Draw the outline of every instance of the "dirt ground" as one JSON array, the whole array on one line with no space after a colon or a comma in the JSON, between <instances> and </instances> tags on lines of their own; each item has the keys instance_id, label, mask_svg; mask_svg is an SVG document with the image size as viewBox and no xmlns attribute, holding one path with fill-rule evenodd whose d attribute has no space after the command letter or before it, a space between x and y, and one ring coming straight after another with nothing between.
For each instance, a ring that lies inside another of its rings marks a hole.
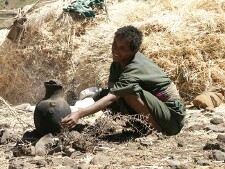
<instances>
[{"instance_id":1,"label":"dirt ground","mask_svg":"<svg viewBox=\"0 0 225 169\"><path fill-rule=\"evenodd\" d=\"M225 168L225 104L223 104L214 109L203 110L199 110L188 108L187 111L185 126L179 134L175 136L165 136L160 133L150 132L146 134L136 132L134 127L125 126L123 123L129 121L125 118L112 118L112 116L102 116L92 124L89 124L83 120L76 128L75 131L63 131L57 135L48 135L47 141L40 143L35 143L39 140L32 136L24 134L34 132L33 117L33 112L26 109L21 109L17 107L5 108L0 108L0 136L1 140L0 149L0 164L2 169L11 168L9 169L32 168L60 169L79 168L85 169L88 168L92 169L101 168L107 169L116 168L149 168L153 169L164 168L202 168L206 169ZM35 150L35 144L44 145L42 150L38 152L37 147ZM30 139L23 139L29 137Z\"/></svg>"},{"instance_id":2,"label":"dirt ground","mask_svg":"<svg viewBox=\"0 0 225 169\"><path fill-rule=\"evenodd\" d=\"M34 106L27 104L12 107L6 103L1 106L2 101L0 96L0 163L1 169L32 169L36 168L49 169L134 169L162 169L166 168L185 169L225 169L225 103L214 109L198 110L194 108L187 108L187 113L185 121L185 125L180 133L174 136L166 136L160 133L152 132L147 126L133 125L134 118L130 116L121 116L117 115L113 117L108 114L93 116L80 121L73 131L64 130L57 135L53 135L49 134L41 137L36 133L33 120ZM120 0L113 3L108 1L107 12L102 18L98 15L99 22L93 22L97 27L87 29L85 35L79 34L78 38L83 40L77 42L80 48L76 48L76 53L81 54L87 57L92 56L100 56L105 58L104 50L109 44L107 39L111 36L111 32L103 31L113 29L115 25L121 25L135 22L137 24L140 20L140 25L146 23L146 31L151 30L153 34L145 34L149 39L145 50L147 54L148 46L155 50L148 52L159 53L165 50L164 45L172 50L164 55L170 55L175 58L183 53L184 48L186 53L185 57L193 59L197 50L196 58L200 58L200 53L211 56L210 60L206 57L206 61L200 60L207 69L200 67L199 76L196 76L196 69L190 69L189 73L195 75L194 79L203 76L206 71L210 73L206 80L208 83L208 77L211 76L211 70L215 70L220 73L216 82L223 82L224 75L222 71L224 60L217 60L218 58L222 59L223 53L223 43L219 43L224 35L222 12L225 3L212 1L204 6L204 0L201 4L189 3L186 9L181 4L173 7L169 1L163 5L157 1L154 2L155 7L150 10L151 2L144 5L138 1L126 2L120 4ZM58 29L60 33L55 32L56 39L50 36L56 24L52 24L59 18L58 14L47 12L51 8L61 12L64 2L70 2L66 0L61 1L57 0L54 4L48 4L34 10L34 13L27 17L31 20L38 17L45 22L44 26L49 26L39 28L41 33L49 35L44 41L47 41L52 38L57 45L58 43L57 38L61 40L63 29ZM1 45L9 30L0 29L0 44ZM18 76L15 90L24 87L27 92L27 87L23 80L20 87L18 87ZM16 0L9 1L8 9L11 9L11 5L15 4ZM94 45L90 45L90 35L94 35L96 30L96 35L91 40ZM174 66L173 60L169 60L167 64L171 62L172 67L179 67L180 65ZM33 49L33 44L27 44L27 48ZM148 7L150 11L147 13L141 12ZM211 45L211 41L215 41L215 48ZM98 52L92 49L101 47ZM200 81L199 85L205 84L205 81ZM106 15L110 21L105 22ZM182 63L189 62L188 60L182 60ZM180 49L174 53L172 49ZM214 60L214 56L216 58L213 64L210 61ZM10 68L8 74L13 73ZM195 39L191 44L190 39ZM218 67L216 62L221 63ZM213 69L211 65L216 65ZM191 81L186 85L191 85ZM14 99L16 95L11 95ZM143 21L143 18L149 19ZM157 43L153 42L155 38ZM198 64L200 62L193 60ZM171 72L176 70L172 68ZM38 13L44 14L39 16ZM65 20L64 24L69 21ZM217 76L212 73L213 77ZM137 2L137 6L133 5ZM170 19L171 23L167 23ZM204 34L205 38L201 38ZM55 52L55 45L53 49Z\"/></svg>"}]
</instances>

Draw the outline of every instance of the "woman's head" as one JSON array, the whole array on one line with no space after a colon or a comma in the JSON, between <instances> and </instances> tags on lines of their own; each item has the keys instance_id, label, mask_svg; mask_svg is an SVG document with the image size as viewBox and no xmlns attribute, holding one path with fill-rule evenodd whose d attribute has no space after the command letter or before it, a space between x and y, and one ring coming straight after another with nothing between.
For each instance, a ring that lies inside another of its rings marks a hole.
<instances>
[{"instance_id":1,"label":"woman's head","mask_svg":"<svg viewBox=\"0 0 225 169\"><path fill-rule=\"evenodd\" d=\"M115 62L119 62L121 65L125 66L133 59L135 55L138 51L142 42L142 32L136 28L132 26L124 26L126 27L119 28L115 33L114 42L113 40L112 49L112 53L113 59Z\"/></svg>"},{"instance_id":2,"label":"woman's head","mask_svg":"<svg viewBox=\"0 0 225 169\"><path fill-rule=\"evenodd\" d=\"M115 33L115 37L119 37L123 39L124 39L129 42L130 46L130 50L132 51L136 51L137 52L139 50L142 43L143 36L142 32L135 27L130 25L129 26L125 26L118 29L117 30Z\"/></svg>"}]
</instances>

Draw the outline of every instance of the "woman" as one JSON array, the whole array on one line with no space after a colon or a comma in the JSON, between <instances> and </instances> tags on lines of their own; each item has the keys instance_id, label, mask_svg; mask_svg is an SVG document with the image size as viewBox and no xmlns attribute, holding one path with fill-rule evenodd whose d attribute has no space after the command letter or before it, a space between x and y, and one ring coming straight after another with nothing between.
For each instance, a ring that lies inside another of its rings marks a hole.
<instances>
[{"instance_id":1,"label":"woman","mask_svg":"<svg viewBox=\"0 0 225 169\"><path fill-rule=\"evenodd\" d=\"M112 51L113 61L110 68L109 83L108 82L109 93L87 108L79 110L61 120L61 125L71 128L75 126L80 118L93 114L115 103L119 103L121 113L129 113L132 111L146 117L146 121L151 124L155 130L166 133L168 135L174 135L180 132L182 128L185 115L185 110L175 85L161 69L151 60L142 55L139 51L142 41L143 35L141 31L132 26L125 26L118 29L115 33L114 40L112 46Z\"/></svg>"}]
</instances>

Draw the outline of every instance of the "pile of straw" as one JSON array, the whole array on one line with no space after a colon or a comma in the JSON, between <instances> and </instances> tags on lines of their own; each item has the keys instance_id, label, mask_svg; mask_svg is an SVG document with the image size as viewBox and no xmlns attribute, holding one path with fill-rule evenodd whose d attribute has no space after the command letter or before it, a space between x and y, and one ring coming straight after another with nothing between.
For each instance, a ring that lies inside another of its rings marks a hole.
<instances>
[{"instance_id":1,"label":"pile of straw","mask_svg":"<svg viewBox=\"0 0 225 169\"><path fill-rule=\"evenodd\" d=\"M107 1L106 8L100 9L93 20L86 20L72 17L68 14L63 12L62 8L69 4L67 1L59 0L50 4L40 5L26 15L28 21L24 24L24 31L17 43L12 43L7 41L2 45L0 71L0 95L12 103L37 101L43 93L43 81L50 78L57 78L63 82L65 91L72 90L79 94L80 91L88 87L95 86L105 87L107 83L108 72L111 61L111 46L114 33L118 27L129 25L133 25L139 28L143 31L145 36L141 51L148 57L154 60L168 75L178 86L181 94L184 99L191 99L201 92L209 90L213 87L225 87L225 0L192 0L188 1L164 0L159 1L155 0L143 1L125 0L116 2L114 1Z\"/></svg>"}]
</instances>

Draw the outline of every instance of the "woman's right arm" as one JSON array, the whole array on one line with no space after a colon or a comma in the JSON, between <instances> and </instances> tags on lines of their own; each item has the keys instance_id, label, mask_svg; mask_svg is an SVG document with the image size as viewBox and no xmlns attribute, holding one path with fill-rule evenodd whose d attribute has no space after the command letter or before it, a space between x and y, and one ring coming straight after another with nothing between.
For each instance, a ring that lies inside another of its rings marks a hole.
<instances>
[{"instance_id":1,"label":"woman's right arm","mask_svg":"<svg viewBox=\"0 0 225 169\"><path fill-rule=\"evenodd\" d=\"M119 96L117 96L113 94L109 93L109 94L96 102L92 105L86 108L79 110L76 112L74 112L64 118L60 121L60 124L64 127L72 128L77 124L79 119L86 116L93 114L103 109L108 106L115 101L119 99Z\"/></svg>"}]
</instances>

